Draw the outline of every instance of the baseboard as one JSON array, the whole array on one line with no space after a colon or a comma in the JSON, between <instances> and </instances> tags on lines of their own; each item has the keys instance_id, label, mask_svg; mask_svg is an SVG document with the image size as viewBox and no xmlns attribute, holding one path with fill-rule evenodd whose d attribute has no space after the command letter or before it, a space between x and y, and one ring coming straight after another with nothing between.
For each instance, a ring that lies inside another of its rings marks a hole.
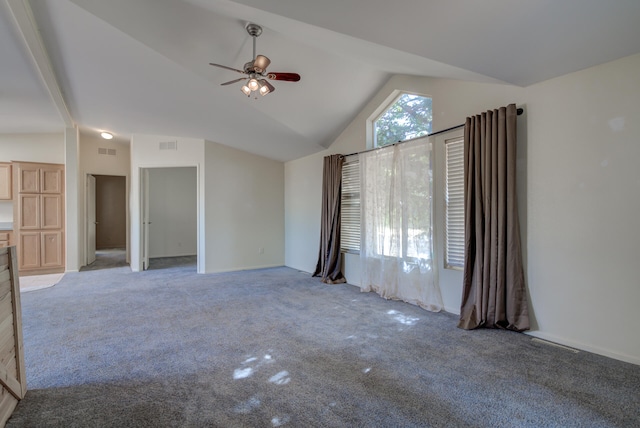
<instances>
[{"instance_id":1,"label":"baseboard","mask_svg":"<svg viewBox=\"0 0 640 428\"><path fill-rule=\"evenodd\" d=\"M197 256L197 254L177 254L175 255L161 255L149 256L149 259L170 258L177 257L186 257Z\"/></svg>"},{"instance_id":2,"label":"baseboard","mask_svg":"<svg viewBox=\"0 0 640 428\"><path fill-rule=\"evenodd\" d=\"M455 315L460 315L460 308L458 307L449 307L445 306L444 309L445 312Z\"/></svg>"},{"instance_id":3,"label":"baseboard","mask_svg":"<svg viewBox=\"0 0 640 428\"><path fill-rule=\"evenodd\" d=\"M205 272L205 274L220 273L226 273L242 271L262 269L275 268L280 267L284 267L284 265L280 264L274 264L272 265L264 265L245 267L238 267L230 269L216 270Z\"/></svg>"},{"instance_id":4,"label":"baseboard","mask_svg":"<svg viewBox=\"0 0 640 428\"><path fill-rule=\"evenodd\" d=\"M578 349L622 361L638 365L640 365L640 357L633 356L616 352L606 349L594 346L571 340L548 333L540 331L527 331L525 334L555 343L577 349Z\"/></svg>"},{"instance_id":5,"label":"baseboard","mask_svg":"<svg viewBox=\"0 0 640 428\"><path fill-rule=\"evenodd\" d=\"M19 271L19 277L40 275L55 274L65 273L65 268L61 267L62 268L35 269L37 270L27 270Z\"/></svg>"}]
</instances>

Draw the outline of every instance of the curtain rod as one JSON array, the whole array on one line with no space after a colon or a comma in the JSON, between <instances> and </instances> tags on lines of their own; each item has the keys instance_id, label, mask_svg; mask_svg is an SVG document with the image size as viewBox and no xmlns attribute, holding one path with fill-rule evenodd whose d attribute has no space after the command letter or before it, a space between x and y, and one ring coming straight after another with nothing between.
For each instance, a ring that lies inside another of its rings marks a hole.
<instances>
[{"instance_id":1,"label":"curtain rod","mask_svg":"<svg viewBox=\"0 0 640 428\"><path fill-rule=\"evenodd\" d=\"M465 126L465 124L461 124L446 129L434 132L429 134L414 138L396 142L379 147L369 149L358 152L351 153L346 155L341 155L344 157L355 155L367 152L380 149L380 148L392 146L416 140L422 138L433 136L448 132ZM517 108L517 114L518 116L523 114L524 110L523 108Z\"/></svg>"}]
</instances>

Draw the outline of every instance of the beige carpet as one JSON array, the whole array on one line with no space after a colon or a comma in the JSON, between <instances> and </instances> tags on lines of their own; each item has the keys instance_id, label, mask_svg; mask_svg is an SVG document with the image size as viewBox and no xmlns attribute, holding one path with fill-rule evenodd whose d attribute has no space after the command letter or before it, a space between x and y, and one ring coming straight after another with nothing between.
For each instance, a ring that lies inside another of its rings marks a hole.
<instances>
[{"instance_id":1,"label":"beige carpet","mask_svg":"<svg viewBox=\"0 0 640 428\"><path fill-rule=\"evenodd\" d=\"M64 277L64 273L57 274L36 275L30 276L22 276L19 278L20 284L20 292L26 292L38 290L54 286L56 284Z\"/></svg>"}]
</instances>

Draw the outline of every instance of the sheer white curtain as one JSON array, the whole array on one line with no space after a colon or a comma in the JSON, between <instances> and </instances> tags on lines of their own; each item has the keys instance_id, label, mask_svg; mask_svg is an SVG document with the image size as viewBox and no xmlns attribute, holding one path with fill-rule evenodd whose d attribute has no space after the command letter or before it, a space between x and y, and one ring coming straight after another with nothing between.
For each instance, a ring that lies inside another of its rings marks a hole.
<instances>
[{"instance_id":1,"label":"sheer white curtain","mask_svg":"<svg viewBox=\"0 0 640 428\"><path fill-rule=\"evenodd\" d=\"M361 291L377 291L383 298L403 300L431 311L440 311L443 306L440 290L434 278L432 250L432 187L431 144L427 137L416 140L360 154L361 178L362 244L360 253L361 261Z\"/></svg>"}]
</instances>

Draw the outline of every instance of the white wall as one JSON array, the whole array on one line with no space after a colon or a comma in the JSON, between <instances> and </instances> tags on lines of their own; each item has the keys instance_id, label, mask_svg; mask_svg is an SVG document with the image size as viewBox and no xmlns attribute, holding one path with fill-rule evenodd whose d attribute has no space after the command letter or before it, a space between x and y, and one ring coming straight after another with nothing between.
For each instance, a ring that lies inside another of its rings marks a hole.
<instances>
[{"instance_id":1,"label":"white wall","mask_svg":"<svg viewBox=\"0 0 640 428\"><path fill-rule=\"evenodd\" d=\"M0 162L22 161L48 163L53 163L64 164L65 158L64 133L45 133L43 134L0 134ZM10 201L0 201L0 222L13 222L13 203Z\"/></svg>"},{"instance_id":2,"label":"white wall","mask_svg":"<svg viewBox=\"0 0 640 428\"><path fill-rule=\"evenodd\" d=\"M462 123L467 116L511 103L525 108L525 114L518 119L519 135L518 154L519 204L525 267L533 320L532 334L572 346L640 364L640 335L636 332L635 307L640 300L640 280L634 268L640 249L640 231L635 220L640 209L640 169L635 164L640 157L640 86L636 77L640 74L640 54L524 88L511 86L403 76L393 77L361 112L327 151L285 164L286 224L286 266L310 272L315 267L319 236L322 157L332 153L349 153L366 149L366 121L381 103L397 89L433 96L433 129L437 131ZM458 313L461 286L455 272L439 277L447 310ZM359 283L357 257L346 256L345 273L350 283ZM442 148L436 143L436 158ZM443 171L435 171L437 181Z\"/></svg>"},{"instance_id":3,"label":"white wall","mask_svg":"<svg viewBox=\"0 0 640 428\"><path fill-rule=\"evenodd\" d=\"M183 138L141 135L134 135L131 144L131 186L130 201L131 223L131 266L133 271L141 269L140 226L140 169L145 168L196 166L198 173L197 181L198 201L198 273L205 273L278 266L284 265L284 164L208 141ZM159 150L159 142L177 141L178 151Z\"/></svg>"},{"instance_id":4,"label":"white wall","mask_svg":"<svg viewBox=\"0 0 640 428\"><path fill-rule=\"evenodd\" d=\"M182 167L197 167L197 225L198 235L197 239L198 273L206 273L206 254L208 245L205 245L206 228L205 217L205 141L199 139L144 135L134 135L131 140L131 181L129 202L130 222L130 264L133 271L142 271L141 224L140 174L142 169L147 168ZM160 143L176 142L177 150L160 150Z\"/></svg>"},{"instance_id":5,"label":"white wall","mask_svg":"<svg viewBox=\"0 0 640 428\"><path fill-rule=\"evenodd\" d=\"M81 132L79 153L80 171L79 216L81 224L79 253L82 266L86 264L86 232L87 228L86 221L86 191L87 175L101 175L122 176L126 177L127 209L127 230L126 234L127 248L127 260L130 260L129 248L130 237L129 194L130 172L131 168L130 159L130 142L126 140L106 140L102 138L95 132ZM115 150L115 155L105 155L98 152L99 148Z\"/></svg>"},{"instance_id":6,"label":"white wall","mask_svg":"<svg viewBox=\"0 0 640 428\"><path fill-rule=\"evenodd\" d=\"M78 184L81 182L79 168L79 133L77 127L65 128L64 136L65 193L65 271L70 272L77 272L82 264L80 258L81 238L83 229L82 225L80 207L81 189Z\"/></svg>"},{"instance_id":7,"label":"white wall","mask_svg":"<svg viewBox=\"0 0 640 428\"><path fill-rule=\"evenodd\" d=\"M640 228L637 223L640 210L640 87L640 54L528 87L528 191L527 210L528 232L528 285L539 336L640 364L640 334L638 330L637 312L640 301L640 277L636 268L640 251Z\"/></svg>"},{"instance_id":8,"label":"white wall","mask_svg":"<svg viewBox=\"0 0 640 428\"><path fill-rule=\"evenodd\" d=\"M285 163L285 183L284 187L285 195L285 265L306 272L311 272L315 270L319 249L321 210L321 196L323 160L324 153L309 156L298 160ZM352 277L345 272L347 278L352 284Z\"/></svg>"},{"instance_id":9,"label":"white wall","mask_svg":"<svg viewBox=\"0 0 640 428\"><path fill-rule=\"evenodd\" d=\"M207 272L217 272L278 266L284 265L284 164L208 141L206 147L206 185L207 189L206 216L207 227L206 238L208 247L207 258Z\"/></svg>"},{"instance_id":10,"label":"white wall","mask_svg":"<svg viewBox=\"0 0 640 428\"><path fill-rule=\"evenodd\" d=\"M0 223L11 223L13 220L13 205L11 201L0 201Z\"/></svg>"},{"instance_id":11,"label":"white wall","mask_svg":"<svg viewBox=\"0 0 640 428\"><path fill-rule=\"evenodd\" d=\"M6 162L17 161L63 164L65 152L64 145L64 133L31 134L0 134L0 161Z\"/></svg>"},{"instance_id":12,"label":"white wall","mask_svg":"<svg viewBox=\"0 0 640 428\"><path fill-rule=\"evenodd\" d=\"M149 257L169 257L191 255L197 255L197 170L193 167L175 167L173 168L154 168L149 170L149 216L151 223L149 230Z\"/></svg>"}]
</instances>

